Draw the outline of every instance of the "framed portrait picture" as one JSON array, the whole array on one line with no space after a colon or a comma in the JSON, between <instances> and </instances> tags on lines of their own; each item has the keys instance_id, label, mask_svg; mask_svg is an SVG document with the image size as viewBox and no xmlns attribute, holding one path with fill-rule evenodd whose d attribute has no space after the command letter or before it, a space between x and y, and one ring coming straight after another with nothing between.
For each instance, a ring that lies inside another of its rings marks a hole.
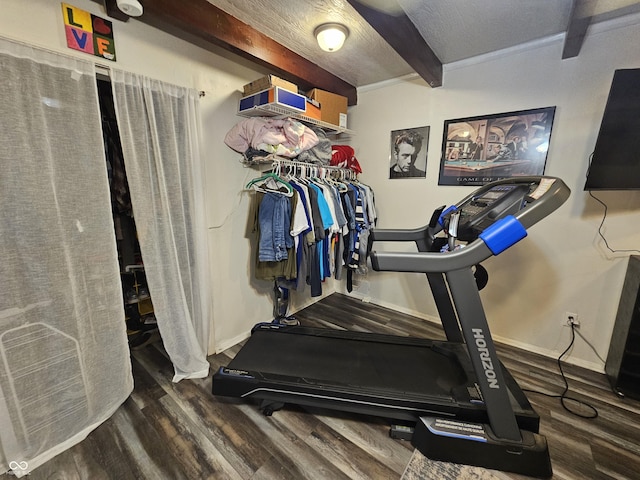
<instances>
[{"instance_id":1,"label":"framed portrait picture","mask_svg":"<svg viewBox=\"0 0 640 480\"><path fill-rule=\"evenodd\" d=\"M425 178L427 157L428 141L430 126L420 127L391 131L390 154L390 170L389 179L408 178Z\"/></svg>"},{"instance_id":2,"label":"framed portrait picture","mask_svg":"<svg viewBox=\"0 0 640 480\"><path fill-rule=\"evenodd\" d=\"M543 175L551 136L552 127L556 106L535 109L451 120L445 121L444 128L439 178L438 185L482 185L497 180L516 176Z\"/></svg>"}]
</instances>

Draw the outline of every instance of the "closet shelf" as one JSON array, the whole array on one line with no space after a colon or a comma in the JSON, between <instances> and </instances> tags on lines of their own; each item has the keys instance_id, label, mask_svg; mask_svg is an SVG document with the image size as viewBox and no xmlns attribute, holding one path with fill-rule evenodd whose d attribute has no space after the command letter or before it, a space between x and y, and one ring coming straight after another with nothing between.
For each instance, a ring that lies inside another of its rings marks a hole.
<instances>
[{"instance_id":1,"label":"closet shelf","mask_svg":"<svg viewBox=\"0 0 640 480\"><path fill-rule=\"evenodd\" d=\"M328 134L343 134L353 135L355 132L346 128L341 127L303 115L293 109L278 105L268 104L262 105L256 106L238 113L238 115L248 117L262 116L279 117L291 117L306 123L320 127Z\"/></svg>"}]
</instances>

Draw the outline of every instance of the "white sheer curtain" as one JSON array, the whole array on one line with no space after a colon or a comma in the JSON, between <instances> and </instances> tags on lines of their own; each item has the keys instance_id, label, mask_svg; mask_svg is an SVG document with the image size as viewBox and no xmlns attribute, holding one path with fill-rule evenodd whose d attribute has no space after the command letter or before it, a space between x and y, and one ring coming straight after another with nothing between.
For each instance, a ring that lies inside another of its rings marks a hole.
<instances>
[{"instance_id":1,"label":"white sheer curtain","mask_svg":"<svg viewBox=\"0 0 640 480\"><path fill-rule=\"evenodd\" d=\"M44 51L0 38L0 237L0 472L11 469L13 474L21 476L86 437L88 433L109 417L128 396L133 387L107 175L94 67L91 63Z\"/></svg>"},{"instance_id":2,"label":"white sheer curtain","mask_svg":"<svg viewBox=\"0 0 640 480\"><path fill-rule=\"evenodd\" d=\"M112 76L114 100L137 231L148 284L160 333L166 350L174 366L174 380L206 377L210 368L206 358L210 325L208 262L204 224L204 207L199 146L199 100L197 91L168 84L130 73L114 70Z\"/></svg>"}]
</instances>

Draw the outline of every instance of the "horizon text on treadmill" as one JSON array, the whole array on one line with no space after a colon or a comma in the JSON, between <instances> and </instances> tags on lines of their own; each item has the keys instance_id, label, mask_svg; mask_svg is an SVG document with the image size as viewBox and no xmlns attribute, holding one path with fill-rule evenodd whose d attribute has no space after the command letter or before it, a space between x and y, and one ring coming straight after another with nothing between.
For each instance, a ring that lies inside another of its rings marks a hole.
<instances>
[{"instance_id":1,"label":"horizon text on treadmill","mask_svg":"<svg viewBox=\"0 0 640 480\"><path fill-rule=\"evenodd\" d=\"M475 343L481 358L485 376L488 382L489 387L493 389L498 389L500 388L489 352L483 331L479 328L473 328L472 331L474 335Z\"/></svg>"}]
</instances>

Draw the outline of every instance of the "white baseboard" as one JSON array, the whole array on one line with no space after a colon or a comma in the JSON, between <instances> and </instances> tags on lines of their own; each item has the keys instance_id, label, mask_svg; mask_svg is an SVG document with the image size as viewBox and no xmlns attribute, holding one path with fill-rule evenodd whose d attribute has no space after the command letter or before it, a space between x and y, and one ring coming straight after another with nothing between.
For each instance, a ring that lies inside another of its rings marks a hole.
<instances>
[{"instance_id":1,"label":"white baseboard","mask_svg":"<svg viewBox=\"0 0 640 480\"><path fill-rule=\"evenodd\" d=\"M322 296L316 297L310 297L304 300L299 304L293 303L295 304L290 305L291 309L290 314L294 314L332 294L336 292L334 289L325 288ZM251 333L251 329L221 343L216 345L215 354L221 353L225 350L234 346L250 337Z\"/></svg>"},{"instance_id":2,"label":"white baseboard","mask_svg":"<svg viewBox=\"0 0 640 480\"><path fill-rule=\"evenodd\" d=\"M377 299L372 298L365 294L354 291L352 293L343 293L348 296L372 303L379 306L387 308L423 319L437 325L441 325L440 319L414 310L396 305L392 303ZM556 360L558 356L558 352L553 351L529 344L498 336L492 335L494 340L499 343L518 348ZM605 373L604 369L604 365L579 359L569 358L562 360L566 363L581 367L599 373ZM247 339L252 334L249 330L219 345L215 353L219 353ZM334 291L328 291L323 296L319 297L308 298L299 305L294 305L292 314L305 308L330 295Z\"/></svg>"},{"instance_id":3,"label":"white baseboard","mask_svg":"<svg viewBox=\"0 0 640 480\"><path fill-rule=\"evenodd\" d=\"M347 295L377 305L426 320L437 325L441 325L440 319L411 309L402 307L385 301L369 297L354 291ZM530 352L534 353L556 360L559 356L558 352L553 351L529 344L498 336L492 334L494 341ZM604 365L570 357L562 360L563 362L590 370L599 373L605 373L604 369Z\"/></svg>"},{"instance_id":4,"label":"white baseboard","mask_svg":"<svg viewBox=\"0 0 640 480\"><path fill-rule=\"evenodd\" d=\"M249 330L237 336L227 340L227 341L223 342L216 346L215 354L221 353L227 349L232 347L241 342L247 339L251 335L251 331Z\"/></svg>"},{"instance_id":5,"label":"white baseboard","mask_svg":"<svg viewBox=\"0 0 640 480\"><path fill-rule=\"evenodd\" d=\"M422 312L417 311L375 298L370 297L367 295L354 291L351 293L345 293L345 295L360 299L361 300L402 313L420 318L441 326L440 318L428 315L427 315Z\"/></svg>"}]
</instances>

